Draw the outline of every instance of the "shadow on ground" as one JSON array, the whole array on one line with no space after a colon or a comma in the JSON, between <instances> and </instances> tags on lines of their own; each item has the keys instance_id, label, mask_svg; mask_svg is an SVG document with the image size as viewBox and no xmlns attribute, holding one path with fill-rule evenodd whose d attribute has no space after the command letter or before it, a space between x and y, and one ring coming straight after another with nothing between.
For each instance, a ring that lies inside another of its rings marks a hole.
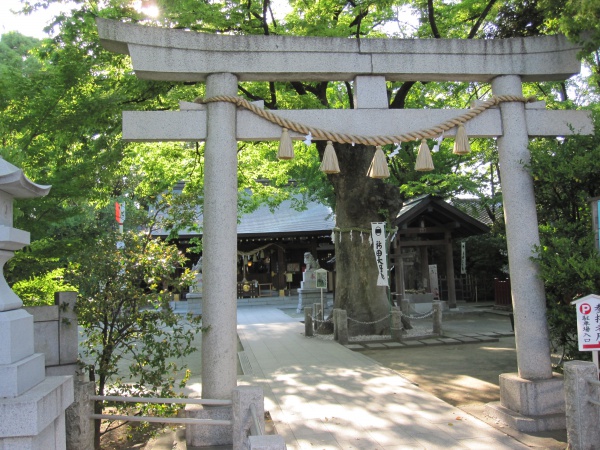
<instances>
[{"instance_id":1,"label":"shadow on ground","mask_svg":"<svg viewBox=\"0 0 600 450\"><path fill-rule=\"evenodd\" d=\"M526 434L511 429L496 421L485 416L483 410L486 403L499 401L499 374L504 373L517 372L517 361L514 337L501 337L498 342L472 343L467 344L395 349L367 350L360 352L386 367L396 371L410 381L439 398L487 422L532 448L563 449L567 447L566 430ZM444 334L451 335L455 333L491 331L505 333L512 331L508 316L487 313L444 318Z\"/></svg>"}]
</instances>

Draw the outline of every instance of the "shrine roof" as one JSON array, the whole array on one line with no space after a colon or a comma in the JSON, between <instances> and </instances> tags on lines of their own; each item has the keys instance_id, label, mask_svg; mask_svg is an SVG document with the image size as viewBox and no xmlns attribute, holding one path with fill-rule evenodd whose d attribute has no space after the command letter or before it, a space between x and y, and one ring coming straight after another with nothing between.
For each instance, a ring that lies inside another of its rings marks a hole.
<instances>
[{"instance_id":1,"label":"shrine roof","mask_svg":"<svg viewBox=\"0 0 600 450\"><path fill-rule=\"evenodd\" d=\"M308 202L305 209L299 211L294 208L292 204L292 200L286 200L277 207L272 212L267 205L263 205L253 212L243 215L238 225L238 236L268 234L296 233L329 232L335 225L335 218L331 208L315 201Z\"/></svg>"},{"instance_id":2,"label":"shrine roof","mask_svg":"<svg viewBox=\"0 0 600 450\"><path fill-rule=\"evenodd\" d=\"M490 230L487 225L469 215L445 201L442 198L430 195L426 195L409 200L404 203L393 224L398 227L401 234L403 230L424 228L425 229L435 229L438 233L440 229L445 229L452 232L452 237L467 237L473 235L486 233Z\"/></svg>"},{"instance_id":3,"label":"shrine roof","mask_svg":"<svg viewBox=\"0 0 600 450\"><path fill-rule=\"evenodd\" d=\"M335 225L335 217L331 208L317 201L306 202L305 209L299 210L294 207L295 199L285 200L278 206L272 209L267 205L261 205L254 211L241 215L237 227L238 238L257 237L273 237L291 235L300 235L329 234ZM180 237L189 237L201 235L201 233L188 230L180 231ZM199 212L197 222L198 226L202 228L203 216ZM158 230L154 235L168 235L166 230Z\"/></svg>"}]
</instances>

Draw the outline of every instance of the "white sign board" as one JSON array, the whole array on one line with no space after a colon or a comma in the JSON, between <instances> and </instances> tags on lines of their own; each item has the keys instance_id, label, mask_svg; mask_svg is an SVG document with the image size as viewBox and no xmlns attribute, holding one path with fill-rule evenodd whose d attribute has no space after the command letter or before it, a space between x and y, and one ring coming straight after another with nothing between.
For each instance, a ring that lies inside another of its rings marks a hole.
<instances>
[{"instance_id":1,"label":"white sign board","mask_svg":"<svg viewBox=\"0 0 600 450\"><path fill-rule=\"evenodd\" d=\"M596 351L600 350L600 296L592 294L570 303L576 305L577 319L578 341L580 351Z\"/></svg>"},{"instance_id":2,"label":"white sign board","mask_svg":"<svg viewBox=\"0 0 600 450\"><path fill-rule=\"evenodd\" d=\"M375 255L378 272L377 286L389 286L388 278L387 261L386 243L385 222L372 222L372 235L373 247Z\"/></svg>"},{"instance_id":3,"label":"white sign board","mask_svg":"<svg viewBox=\"0 0 600 450\"><path fill-rule=\"evenodd\" d=\"M320 268L315 271L316 277L316 288L325 289L327 289L328 281L328 274L327 270Z\"/></svg>"}]
</instances>

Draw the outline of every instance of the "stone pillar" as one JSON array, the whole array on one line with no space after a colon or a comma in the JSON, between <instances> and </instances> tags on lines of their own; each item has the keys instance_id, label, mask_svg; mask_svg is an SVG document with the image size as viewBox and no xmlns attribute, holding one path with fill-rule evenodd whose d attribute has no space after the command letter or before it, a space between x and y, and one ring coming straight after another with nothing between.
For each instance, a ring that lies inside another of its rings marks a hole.
<instances>
[{"instance_id":1,"label":"stone pillar","mask_svg":"<svg viewBox=\"0 0 600 450\"><path fill-rule=\"evenodd\" d=\"M207 104L207 135L205 149L204 217L203 230L203 281L202 304L203 326L206 330L202 337L202 397L208 399L231 399L233 390L237 384L237 238L237 151L236 128L236 106L225 101ZM187 425L186 440L188 446L231 445L233 437L231 427ZM224 73L208 75L206 83L206 98L222 95L237 96L237 79L235 75ZM186 412L187 417L231 420L231 408L188 405Z\"/></svg>"},{"instance_id":2,"label":"stone pillar","mask_svg":"<svg viewBox=\"0 0 600 450\"><path fill-rule=\"evenodd\" d=\"M600 400L600 387L591 384L589 380L597 380L597 369L593 362L575 361L569 361L564 364L566 411L566 419L569 449L576 450L592 450L597 447L600 442L600 407L589 402L589 398L596 401Z\"/></svg>"},{"instance_id":3,"label":"stone pillar","mask_svg":"<svg viewBox=\"0 0 600 450\"><path fill-rule=\"evenodd\" d=\"M89 418L90 414L94 414L94 401L88 398L95 394L95 382L91 381L74 381L74 401L65 412L66 438L66 450L94 450L94 420Z\"/></svg>"},{"instance_id":4,"label":"stone pillar","mask_svg":"<svg viewBox=\"0 0 600 450\"><path fill-rule=\"evenodd\" d=\"M392 317L391 324L391 339L395 341L401 341L402 339L403 328L402 323L402 313L397 307L392 309L391 313Z\"/></svg>"},{"instance_id":5,"label":"stone pillar","mask_svg":"<svg viewBox=\"0 0 600 450\"><path fill-rule=\"evenodd\" d=\"M250 405L254 405L258 427L260 428L258 436L264 434L265 425L264 416L264 398L262 388L255 386L239 386L234 389L232 393L232 406L233 448L243 450L250 448L248 438L251 432L254 421Z\"/></svg>"},{"instance_id":6,"label":"stone pillar","mask_svg":"<svg viewBox=\"0 0 600 450\"><path fill-rule=\"evenodd\" d=\"M349 341L348 325L347 312L348 311L340 309L338 310L336 326L337 330L337 339L340 345L347 345Z\"/></svg>"},{"instance_id":7,"label":"stone pillar","mask_svg":"<svg viewBox=\"0 0 600 450\"><path fill-rule=\"evenodd\" d=\"M498 139L498 147L511 282L512 303L514 311L518 374L500 374L500 402L487 404L485 410L487 415L496 418L521 431L546 431L565 427L563 383L562 376L552 373L548 330L547 326L544 287L539 275L539 267L532 259L535 247L539 244L538 226L532 178L525 167L530 161L529 144L524 104L520 102L507 102L500 105L503 133ZM523 95L520 77L511 75L494 78L492 88L495 95Z\"/></svg>"},{"instance_id":8,"label":"stone pillar","mask_svg":"<svg viewBox=\"0 0 600 450\"><path fill-rule=\"evenodd\" d=\"M333 337L336 342L338 339L338 318L340 309L335 307L332 311L333 331Z\"/></svg>"},{"instance_id":9,"label":"stone pillar","mask_svg":"<svg viewBox=\"0 0 600 450\"><path fill-rule=\"evenodd\" d=\"M314 328L312 316L312 308L308 306L304 308L305 328L305 336L308 337L312 337L314 334Z\"/></svg>"},{"instance_id":10,"label":"stone pillar","mask_svg":"<svg viewBox=\"0 0 600 450\"><path fill-rule=\"evenodd\" d=\"M439 335L443 334L442 322L443 318L443 310L441 301L432 301L433 317L433 333Z\"/></svg>"},{"instance_id":11,"label":"stone pillar","mask_svg":"<svg viewBox=\"0 0 600 450\"><path fill-rule=\"evenodd\" d=\"M230 399L237 382L236 358L237 354L236 332L237 318L236 314L237 244L237 152L236 129L236 106L227 102L208 103L207 136L205 150L205 170L203 241L203 326L206 330L202 337L202 397L213 399ZM207 77L206 86L206 98L221 95L237 96L237 78L231 74L212 74Z\"/></svg>"},{"instance_id":12,"label":"stone pillar","mask_svg":"<svg viewBox=\"0 0 600 450\"><path fill-rule=\"evenodd\" d=\"M498 138L498 148L506 230L511 283L512 299L515 322L515 335L519 376L529 380L552 378L548 329L547 329L545 296L543 283L540 277L538 264L531 260L534 255L534 247L540 244L533 181L525 166L530 162L529 143L525 113L525 105L521 102L505 102L500 105L503 129L503 135ZM492 81L492 88L495 95L508 95L523 96L520 76L499 76Z\"/></svg>"}]
</instances>

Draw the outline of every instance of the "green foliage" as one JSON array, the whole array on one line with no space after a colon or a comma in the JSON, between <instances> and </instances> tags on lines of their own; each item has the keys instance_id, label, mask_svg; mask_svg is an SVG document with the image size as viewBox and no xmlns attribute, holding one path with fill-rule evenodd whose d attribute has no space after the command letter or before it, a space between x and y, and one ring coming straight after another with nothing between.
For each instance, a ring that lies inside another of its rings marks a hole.
<instances>
[{"instance_id":1,"label":"green foliage","mask_svg":"<svg viewBox=\"0 0 600 450\"><path fill-rule=\"evenodd\" d=\"M508 273L508 258L506 246L506 236L500 233L477 235L465 239L467 248L467 273L484 280L490 281L494 278L505 279ZM455 254L460 255L459 250Z\"/></svg>"},{"instance_id":2,"label":"green foliage","mask_svg":"<svg viewBox=\"0 0 600 450\"><path fill-rule=\"evenodd\" d=\"M538 258L546 290L549 328L553 342L564 348L567 358L589 359L589 354L577 352L576 320L575 309L570 305L571 301L586 295L600 292L600 256L594 246L589 199L600 195L597 176L600 171L600 136L596 134L591 136L575 136L560 140L536 140L531 144L532 159L530 169L534 179L540 224L541 245ZM595 122L599 117L596 112Z\"/></svg>"},{"instance_id":3,"label":"green foliage","mask_svg":"<svg viewBox=\"0 0 600 450\"><path fill-rule=\"evenodd\" d=\"M98 395L116 394L120 395L177 397L176 388L184 385L189 375L178 361L195 350L191 343L199 330L199 319L190 318L186 319L174 313L169 306L170 290L179 292L191 283L193 276L188 269L182 270L186 259L175 247L159 240L150 240L143 234L129 232L122 235L114 234L98 239L70 274L69 279L80 288L77 308L78 320L83 329L83 361L95 369ZM117 241L122 241L123 245L117 250Z\"/></svg>"},{"instance_id":4,"label":"green foliage","mask_svg":"<svg viewBox=\"0 0 600 450\"><path fill-rule=\"evenodd\" d=\"M600 3L596 0L540 0L539 4L544 8L548 22L561 32L565 34L573 41L583 44L585 54L596 52L600 43L600 28L599 24L600 12Z\"/></svg>"},{"instance_id":5,"label":"green foliage","mask_svg":"<svg viewBox=\"0 0 600 450\"><path fill-rule=\"evenodd\" d=\"M43 274L28 279L22 280L14 284L11 288L21 299L25 306L33 306L54 305L54 296L55 292L76 291L76 287L64 281L64 269L59 268Z\"/></svg>"},{"instance_id":6,"label":"green foliage","mask_svg":"<svg viewBox=\"0 0 600 450\"><path fill-rule=\"evenodd\" d=\"M595 100L598 69L599 3L594 0L479 0L445 1L409 0L310 1L291 0L285 15L273 10L271 2L228 1L158 0L161 15L154 20L135 10L129 0L78 0L72 13L56 18L53 25L57 35L41 42L13 33L3 35L0 44L0 154L23 169L36 182L54 185L48 198L17 202L16 226L32 232L32 245L20 252L7 264L7 277L12 284L66 267L86 268L93 242L106 242L105 233L114 230L113 201L124 201L128 208L127 228L146 227L148 207L152 213L147 230L162 228L176 232L191 227L202 206L204 148L202 144L122 144L121 139L121 110L175 110L180 99L189 101L204 94L202 85L143 81L132 75L128 57L105 51L99 43L94 22L96 16L153 25L224 34L331 36L358 39L391 36L390 23L406 38L481 38L527 36L563 30L574 40L580 40L581 31L589 31L583 54L593 73L584 83L582 104ZM589 217L585 197L599 195L593 179L599 171L597 137L561 141L537 139L532 144L532 163L542 235L541 263L548 288L550 318L571 297L593 287L577 280L594 275L584 241ZM388 192L407 198L428 193L449 197L464 194L476 195L487 206L495 225L493 238L471 240L481 258L471 263L483 272L497 270L486 265L491 258L502 266L503 233L495 209L500 201L497 149L493 140L471 140L472 154L458 158L452 154L451 141L443 142L440 151L433 154L436 170L425 174L414 172L418 143L404 143L399 154L389 160L392 178L384 183L398 187ZM242 143L238 147L240 192L252 191L252 196L240 195L240 211L250 211L266 201L272 208L295 192L305 199L317 198L333 204L333 187L318 169L319 156L315 148L296 144L296 159L286 162L276 161L276 143ZM354 102L351 82L296 82L292 83L240 83L240 94L252 100L263 100L269 109L351 108ZM490 95L488 84L462 83L436 83L416 80L387 83L391 108L466 108L472 100ZM564 100L573 92L568 83L525 84L524 94L544 98L552 108L570 107ZM42 0L24 3L26 10L62 0ZM176 194L163 194L179 181L187 181L184 189ZM568 239L582 243L570 247L578 256L568 255ZM358 193L363 188L356 179L353 187Z\"/></svg>"},{"instance_id":7,"label":"green foliage","mask_svg":"<svg viewBox=\"0 0 600 450\"><path fill-rule=\"evenodd\" d=\"M541 273L545 283L548 311L548 322L552 340L565 350L566 358L590 360L590 352L578 352L576 321L576 310L569 302L589 294L600 292L600 255L594 246L590 223L570 223L562 220L550 225L545 225L541 227L543 245L540 250L539 258Z\"/></svg>"}]
</instances>

